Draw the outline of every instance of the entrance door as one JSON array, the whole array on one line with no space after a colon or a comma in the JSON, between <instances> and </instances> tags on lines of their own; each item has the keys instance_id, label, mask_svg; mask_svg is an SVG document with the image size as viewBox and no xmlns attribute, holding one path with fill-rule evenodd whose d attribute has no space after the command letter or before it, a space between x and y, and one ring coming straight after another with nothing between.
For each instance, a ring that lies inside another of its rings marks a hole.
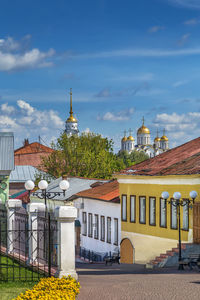
<instances>
[{"instance_id":1,"label":"entrance door","mask_svg":"<svg viewBox=\"0 0 200 300\"><path fill-rule=\"evenodd\" d=\"M120 261L121 263L132 264L134 263L133 256L134 258L134 249L132 244L128 238L126 238L122 240L120 247L120 258L121 256Z\"/></svg>"},{"instance_id":2,"label":"entrance door","mask_svg":"<svg viewBox=\"0 0 200 300\"><path fill-rule=\"evenodd\" d=\"M195 205L194 203L193 210L193 242L197 244L200 244L200 203L196 203Z\"/></svg>"}]
</instances>

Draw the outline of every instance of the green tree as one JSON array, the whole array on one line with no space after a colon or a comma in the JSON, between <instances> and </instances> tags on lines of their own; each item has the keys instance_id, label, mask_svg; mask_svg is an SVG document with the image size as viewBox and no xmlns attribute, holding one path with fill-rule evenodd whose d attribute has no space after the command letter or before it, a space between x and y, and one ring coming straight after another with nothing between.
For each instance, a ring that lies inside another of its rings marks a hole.
<instances>
[{"instance_id":1,"label":"green tree","mask_svg":"<svg viewBox=\"0 0 200 300\"><path fill-rule=\"evenodd\" d=\"M87 134L85 133L78 136L72 135L74 136L68 137L64 132L58 139L56 143L52 145L55 151L51 153L48 157L44 158L42 164L46 172L47 172L53 176L58 177L64 174L74 176L78 176L92 178L111 178L113 173L120 170L124 168L125 166L122 160L116 156L113 152L113 141L106 138L102 138L102 136L98 134L91 133Z\"/></svg>"},{"instance_id":2,"label":"green tree","mask_svg":"<svg viewBox=\"0 0 200 300\"><path fill-rule=\"evenodd\" d=\"M130 167L130 166L141 162L149 158L149 156L144 152L140 152L135 150L130 153L130 154L126 151L125 150L123 151L118 152L117 157L117 158L122 160L125 166L126 167Z\"/></svg>"}]
</instances>

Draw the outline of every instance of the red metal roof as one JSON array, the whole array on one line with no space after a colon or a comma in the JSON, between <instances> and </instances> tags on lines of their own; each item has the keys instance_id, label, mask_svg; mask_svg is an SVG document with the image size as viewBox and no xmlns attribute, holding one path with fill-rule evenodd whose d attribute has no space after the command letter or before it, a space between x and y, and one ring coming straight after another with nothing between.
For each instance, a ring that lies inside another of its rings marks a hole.
<instances>
[{"instance_id":1,"label":"red metal roof","mask_svg":"<svg viewBox=\"0 0 200 300\"><path fill-rule=\"evenodd\" d=\"M15 155L22 154L28 154L45 152L46 153L50 153L54 151L53 149L41 144L37 142L36 142L29 144L19 148L15 150Z\"/></svg>"},{"instance_id":2,"label":"red metal roof","mask_svg":"<svg viewBox=\"0 0 200 300\"><path fill-rule=\"evenodd\" d=\"M182 174L180 175L195 174L200 174L200 137L195 139L177 147L167 151L153 158L147 160L141 163L132 166L118 173L118 174L135 175L175 175Z\"/></svg>"},{"instance_id":3,"label":"red metal roof","mask_svg":"<svg viewBox=\"0 0 200 300\"><path fill-rule=\"evenodd\" d=\"M119 197L119 185L117 181L118 180L113 180L113 181L103 184L94 188L82 191L76 194L76 196L81 197L89 198L107 201L115 202L119 203L120 202Z\"/></svg>"}]
</instances>

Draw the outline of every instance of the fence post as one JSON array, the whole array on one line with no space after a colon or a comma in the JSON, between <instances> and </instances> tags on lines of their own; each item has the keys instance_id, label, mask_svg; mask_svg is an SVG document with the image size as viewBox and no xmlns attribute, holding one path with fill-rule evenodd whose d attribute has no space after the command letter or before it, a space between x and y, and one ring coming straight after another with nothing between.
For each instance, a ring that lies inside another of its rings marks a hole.
<instances>
[{"instance_id":1,"label":"fence post","mask_svg":"<svg viewBox=\"0 0 200 300\"><path fill-rule=\"evenodd\" d=\"M46 207L44 203L29 203L28 205L29 223L29 261L32 263L37 261L38 249L38 214L44 212Z\"/></svg>"},{"instance_id":2,"label":"fence post","mask_svg":"<svg viewBox=\"0 0 200 300\"><path fill-rule=\"evenodd\" d=\"M77 210L74 206L70 206L66 205L67 206L61 206L56 208L55 211L58 223L58 264L59 268L56 274L59 278L70 275L76 279L78 278L78 276L75 269L75 227L74 223L77 216Z\"/></svg>"},{"instance_id":3,"label":"fence post","mask_svg":"<svg viewBox=\"0 0 200 300\"><path fill-rule=\"evenodd\" d=\"M7 251L8 253L12 253L14 249L14 239L15 221L15 211L21 208L22 206L22 201L18 199L10 199L6 202L7 212Z\"/></svg>"}]
</instances>

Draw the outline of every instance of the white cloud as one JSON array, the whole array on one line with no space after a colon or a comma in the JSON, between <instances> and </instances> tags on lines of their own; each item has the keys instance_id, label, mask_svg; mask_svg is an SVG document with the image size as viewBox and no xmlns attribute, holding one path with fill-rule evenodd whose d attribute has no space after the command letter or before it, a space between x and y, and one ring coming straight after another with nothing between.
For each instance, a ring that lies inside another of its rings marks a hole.
<instances>
[{"instance_id":1,"label":"white cloud","mask_svg":"<svg viewBox=\"0 0 200 300\"><path fill-rule=\"evenodd\" d=\"M15 41L13 38L9 37L6 39L0 39L0 71L11 71L23 69L38 68L51 66L52 62L48 60L56 53L53 49L49 49L47 52L43 52L36 48L32 49L25 49L25 52L24 49L23 50L24 46L23 47L24 40L28 41L27 40L29 36L25 36L27 37L24 37L23 42Z\"/></svg>"},{"instance_id":2,"label":"white cloud","mask_svg":"<svg viewBox=\"0 0 200 300\"><path fill-rule=\"evenodd\" d=\"M34 109L30 104L23 100L19 100L18 99L17 104L22 110L26 111L28 115L31 115L34 111Z\"/></svg>"},{"instance_id":3,"label":"white cloud","mask_svg":"<svg viewBox=\"0 0 200 300\"><path fill-rule=\"evenodd\" d=\"M14 129L18 128L18 125L16 119L10 118L9 116L1 115L0 116L0 125L3 130L3 127L9 128L7 127Z\"/></svg>"},{"instance_id":4,"label":"white cloud","mask_svg":"<svg viewBox=\"0 0 200 300\"><path fill-rule=\"evenodd\" d=\"M195 18L187 20L182 24L189 25L196 25L200 23L200 20L199 20Z\"/></svg>"},{"instance_id":5,"label":"white cloud","mask_svg":"<svg viewBox=\"0 0 200 300\"><path fill-rule=\"evenodd\" d=\"M172 86L176 88L177 87L183 86L184 85L188 83L188 80L183 80L181 81L182 80L175 82Z\"/></svg>"},{"instance_id":6,"label":"white cloud","mask_svg":"<svg viewBox=\"0 0 200 300\"><path fill-rule=\"evenodd\" d=\"M59 117L58 112L51 110L39 110L31 105L26 101L22 100L18 100L15 107L13 106L8 106L6 102L1 105L0 116L0 121L1 131L14 131L15 141L20 142L25 138L32 137L37 137L42 134L42 137L46 136L46 141L50 144L52 137L59 136L60 132L64 130L64 126L65 124L63 120ZM10 116L12 111L12 117Z\"/></svg>"},{"instance_id":7,"label":"white cloud","mask_svg":"<svg viewBox=\"0 0 200 300\"><path fill-rule=\"evenodd\" d=\"M192 9L200 9L200 4L199 0L166 0L170 3L177 6L184 7Z\"/></svg>"},{"instance_id":8,"label":"white cloud","mask_svg":"<svg viewBox=\"0 0 200 300\"><path fill-rule=\"evenodd\" d=\"M134 110L135 109L131 108L127 110L123 110L115 113L111 112L106 112L103 116L99 116L98 115L97 120L110 121L126 121L130 120L130 119L134 112Z\"/></svg>"},{"instance_id":9,"label":"white cloud","mask_svg":"<svg viewBox=\"0 0 200 300\"><path fill-rule=\"evenodd\" d=\"M113 78L113 80L124 81L152 81L154 78L154 74L152 73L145 73L143 74L131 75L131 73L128 77L127 75L125 76L120 75L116 77Z\"/></svg>"},{"instance_id":10,"label":"white cloud","mask_svg":"<svg viewBox=\"0 0 200 300\"><path fill-rule=\"evenodd\" d=\"M102 98L106 97L110 97L111 96L110 89L109 88L105 88L103 89L94 96L97 97L101 97L99 98L104 97Z\"/></svg>"},{"instance_id":11,"label":"white cloud","mask_svg":"<svg viewBox=\"0 0 200 300\"><path fill-rule=\"evenodd\" d=\"M154 120L154 125L158 128L165 128L167 132L167 136L169 137L172 142L176 142L176 144L181 144L187 141L188 140L198 137L200 134L200 112L190 112L183 114L178 114L175 112L171 113L173 114L162 113L164 114L157 114Z\"/></svg>"},{"instance_id":12,"label":"white cloud","mask_svg":"<svg viewBox=\"0 0 200 300\"><path fill-rule=\"evenodd\" d=\"M9 106L8 103L3 103L1 106L1 111L5 113L10 114L14 112L15 110L16 109L12 106Z\"/></svg>"},{"instance_id":13,"label":"white cloud","mask_svg":"<svg viewBox=\"0 0 200 300\"><path fill-rule=\"evenodd\" d=\"M166 28L163 26L153 26L149 28L148 31L150 33L155 33L161 30L164 30Z\"/></svg>"},{"instance_id":14,"label":"white cloud","mask_svg":"<svg viewBox=\"0 0 200 300\"><path fill-rule=\"evenodd\" d=\"M143 49L145 48L137 49L130 49L116 50L108 51L93 53L87 53L78 55L74 55L73 57L75 56L79 58L87 58L85 59L94 58L102 58L123 57L169 57L184 56L199 55L200 53L200 47L194 47L196 48L175 49ZM184 38L187 39L187 36Z\"/></svg>"},{"instance_id":15,"label":"white cloud","mask_svg":"<svg viewBox=\"0 0 200 300\"><path fill-rule=\"evenodd\" d=\"M188 34L184 34L177 42L177 45L182 46L186 44L190 36L189 32Z\"/></svg>"}]
</instances>

